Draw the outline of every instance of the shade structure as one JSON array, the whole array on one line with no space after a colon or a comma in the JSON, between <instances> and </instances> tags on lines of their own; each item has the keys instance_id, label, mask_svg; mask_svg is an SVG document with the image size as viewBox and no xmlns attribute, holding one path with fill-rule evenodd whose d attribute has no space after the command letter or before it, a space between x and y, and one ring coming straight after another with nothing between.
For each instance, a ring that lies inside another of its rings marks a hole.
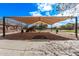
<instances>
[{"instance_id":1,"label":"shade structure","mask_svg":"<svg viewBox=\"0 0 79 59\"><path fill-rule=\"evenodd\" d=\"M41 17L35 16L31 16L29 17L9 17L7 18L11 18L15 20L23 22L28 24L32 24L39 21L49 24L53 24L57 22L65 20L72 17L65 16L67 17L59 17L47 16L44 17L40 16Z\"/></svg>"},{"instance_id":2,"label":"shade structure","mask_svg":"<svg viewBox=\"0 0 79 59\"><path fill-rule=\"evenodd\" d=\"M46 25L49 24L41 21L36 21L38 22L33 23L33 25L42 24Z\"/></svg>"},{"instance_id":3,"label":"shade structure","mask_svg":"<svg viewBox=\"0 0 79 59\"><path fill-rule=\"evenodd\" d=\"M33 17L3 17L3 37L5 37L5 18L11 18L16 20L19 21L26 23L32 24L39 21L49 24L51 24L51 25L57 22L65 20L69 18L73 18L71 17L67 17L69 16L64 17L66 16L62 17L51 17L53 16L49 17L35 17L31 16ZM77 27L77 17L74 19L76 19L75 22L76 22L75 29L76 37L78 40ZM52 27L51 28L52 30Z\"/></svg>"}]
</instances>

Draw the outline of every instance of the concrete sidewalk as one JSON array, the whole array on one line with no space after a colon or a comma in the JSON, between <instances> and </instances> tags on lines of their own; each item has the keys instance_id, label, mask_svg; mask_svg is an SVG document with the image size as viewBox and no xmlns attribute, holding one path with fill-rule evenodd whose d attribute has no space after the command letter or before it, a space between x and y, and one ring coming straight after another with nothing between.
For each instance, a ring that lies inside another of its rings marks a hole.
<instances>
[{"instance_id":1,"label":"concrete sidewalk","mask_svg":"<svg viewBox=\"0 0 79 59\"><path fill-rule=\"evenodd\" d=\"M15 32L11 32L5 33L6 35L10 34L19 33L21 31L13 31ZM4 35L2 34L4 33L0 33L0 36Z\"/></svg>"},{"instance_id":2,"label":"concrete sidewalk","mask_svg":"<svg viewBox=\"0 0 79 59\"><path fill-rule=\"evenodd\" d=\"M77 40L63 40L65 41L58 40L60 41L57 40L53 41L55 40L49 41L41 41L41 39L36 41L34 40L7 40L3 39L5 40L0 40L0 56L64 56L62 55L69 56L79 56L79 41Z\"/></svg>"},{"instance_id":3,"label":"concrete sidewalk","mask_svg":"<svg viewBox=\"0 0 79 59\"><path fill-rule=\"evenodd\" d=\"M41 42L40 41L38 42L33 42L25 40L0 40L0 56L21 56L28 55L26 56L31 55L40 55L45 54L43 52L38 49L42 46L42 45L48 43L46 41L44 42L45 41ZM36 49L37 49L37 50L36 51Z\"/></svg>"}]
</instances>

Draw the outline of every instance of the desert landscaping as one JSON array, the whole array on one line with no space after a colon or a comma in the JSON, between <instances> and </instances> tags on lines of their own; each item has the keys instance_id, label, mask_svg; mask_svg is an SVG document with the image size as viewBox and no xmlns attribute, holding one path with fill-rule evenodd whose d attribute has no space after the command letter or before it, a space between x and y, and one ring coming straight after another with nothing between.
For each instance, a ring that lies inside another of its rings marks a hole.
<instances>
[{"instance_id":1,"label":"desert landscaping","mask_svg":"<svg viewBox=\"0 0 79 59\"><path fill-rule=\"evenodd\" d=\"M71 35L72 34L68 34L66 33L67 34L62 33L61 35L61 33L57 34L55 32L51 32L53 33L53 38L51 39L49 39L49 37L46 39L41 38L43 39L26 39L29 37L25 37L26 38L22 37L19 36L20 34L20 32L19 35L17 35L18 33L16 32L15 31L14 35L10 33L9 34L4 37L6 38L0 37L0 57L1 55L4 56L79 56L79 46L78 48L79 44L78 45L79 41L74 38L76 36L73 34ZM23 35L25 35L24 32ZM35 34L33 33L32 33L33 35ZM46 31L45 34L46 36ZM29 32L28 35L30 34ZM70 39L69 36L69 35L70 35ZM73 40L72 38L73 36ZM24 38L24 40L22 39ZM12 36L9 36L10 35ZM56 40L57 39L59 40Z\"/></svg>"},{"instance_id":2,"label":"desert landscaping","mask_svg":"<svg viewBox=\"0 0 79 59\"><path fill-rule=\"evenodd\" d=\"M59 21L59 20L58 16L57 18L55 17L22 17L22 18L16 17L12 17L10 18L14 18L19 21L19 20L24 22L24 20L25 20L26 23L29 23L33 25L31 27L25 26L21 25L23 26L15 27L18 25L14 25L8 24L7 26L5 21L4 21L2 25L0 25L1 26L3 27L0 27L0 56L79 56L79 39L78 41L79 37L78 39L79 35L77 31L76 33L74 32L78 30L76 29L78 29L76 25L75 29L73 29L74 27L73 25L73 28L68 27L73 24L71 24L71 23L67 25L60 28L61 29L57 28L47 28L47 25L53 23L53 21L52 20L48 20L47 18L53 18L57 19L57 21L54 20L54 22L55 22ZM63 18L61 17L60 19L63 20L64 20L64 16ZM3 19L4 20L5 20L5 16ZM40 18L40 22L39 23L39 18ZM42 20L44 19L46 18L46 19L47 20ZM77 38L76 36L77 33ZM22 19L23 19L24 19L23 21ZM27 22L26 20L27 18Z\"/></svg>"}]
</instances>

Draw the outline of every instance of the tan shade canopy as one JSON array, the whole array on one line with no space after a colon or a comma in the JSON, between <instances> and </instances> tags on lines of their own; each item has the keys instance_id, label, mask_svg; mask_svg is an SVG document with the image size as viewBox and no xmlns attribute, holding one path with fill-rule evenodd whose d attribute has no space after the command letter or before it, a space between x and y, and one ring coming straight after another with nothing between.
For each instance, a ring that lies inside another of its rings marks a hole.
<instances>
[{"instance_id":1,"label":"tan shade canopy","mask_svg":"<svg viewBox=\"0 0 79 59\"><path fill-rule=\"evenodd\" d=\"M32 17L8 17L13 19L19 21L30 24L32 24L36 22L41 21L48 24L53 24L57 22L65 20L72 17L65 16L67 17L52 17L54 16L47 17L49 16L45 17L36 17L30 16Z\"/></svg>"}]
</instances>

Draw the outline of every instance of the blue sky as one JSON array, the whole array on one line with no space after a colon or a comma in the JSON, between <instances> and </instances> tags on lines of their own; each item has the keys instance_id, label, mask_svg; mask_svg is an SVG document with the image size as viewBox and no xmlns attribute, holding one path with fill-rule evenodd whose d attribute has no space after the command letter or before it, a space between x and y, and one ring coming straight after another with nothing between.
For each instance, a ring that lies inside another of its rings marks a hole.
<instances>
[{"instance_id":1,"label":"blue sky","mask_svg":"<svg viewBox=\"0 0 79 59\"><path fill-rule=\"evenodd\" d=\"M55 8L59 5L55 3L0 3L0 19L4 16L51 16L58 15L63 11L57 11L57 8ZM59 23L61 25L66 24L72 21L67 20L65 21L63 21ZM74 19L71 20L74 22ZM69 5L68 6L69 8Z\"/></svg>"},{"instance_id":2,"label":"blue sky","mask_svg":"<svg viewBox=\"0 0 79 59\"><path fill-rule=\"evenodd\" d=\"M29 13L32 12L39 11L38 6L38 4L36 3L0 3L0 16L33 16ZM56 4L52 4L54 5L51 4L51 5L52 9L50 10L44 11L40 11L40 14L43 16L49 16L45 14L47 13L45 12L48 12L51 14L49 15L54 15L60 13L56 11ZM49 11L50 11L51 12L49 12Z\"/></svg>"},{"instance_id":3,"label":"blue sky","mask_svg":"<svg viewBox=\"0 0 79 59\"><path fill-rule=\"evenodd\" d=\"M32 16L28 13L36 10L37 10L36 6L37 8L36 4L30 3L24 3L26 4L22 3L0 3L0 16Z\"/></svg>"}]
</instances>

